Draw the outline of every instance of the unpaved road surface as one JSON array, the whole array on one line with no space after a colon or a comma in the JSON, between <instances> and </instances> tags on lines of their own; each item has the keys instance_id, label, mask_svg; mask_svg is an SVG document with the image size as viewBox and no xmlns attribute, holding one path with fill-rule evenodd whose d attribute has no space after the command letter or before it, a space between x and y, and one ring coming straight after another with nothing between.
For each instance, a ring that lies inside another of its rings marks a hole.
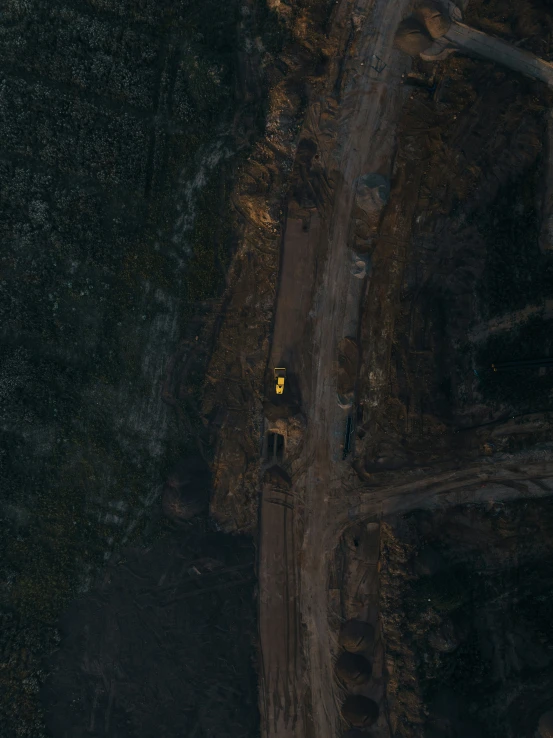
<instances>
[{"instance_id":1,"label":"unpaved road surface","mask_svg":"<svg viewBox=\"0 0 553 738\"><path fill-rule=\"evenodd\" d=\"M321 738L335 734L337 716L329 654L326 659L326 533L329 521L326 501L341 488L343 475L351 476L350 466L337 460L346 416L338 404L333 373L339 341L357 325L358 302L347 298L354 290L360 296L360 283L351 273L351 254L347 248L348 232L358 176L383 168L389 173L394 122L400 114L403 92L401 77L407 61L393 46L395 30L408 5L407 0L392 4L385 0L356 4L352 19L336 18L358 28L356 50L345 62L340 103L336 112L336 99L316 101L308 112L305 134L320 143L322 161L337 183L332 213L323 236L327 255L323 274L316 280L314 233L304 233L297 219L287 223L271 363L289 360L301 383L308 428L304 448L305 470L296 479L287 502L275 500L273 491L264 490L262 497L260 576L260 632L262 657L261 714L263 735L282 738L305 735L310 728ZM304 324L307 313L313 318L311 355L313 363L299 364L296 349L301 338L305 342ZM318 283L318 293L309 295L310 305L305 304L305 280ZM296 550L300 537L300 518L305 527L301 552ZM301 642L296 622L303 622ZM323 582L323 587L313 587L313 582ZM299 567L301 580L295 578Z\"/></svg>"},{"instance_id":2,"label":"unpaved road surface","mask_svg":"<svg viewBox=\"0 0 553 738\"><path fill-rule=\"evenodd\" d=\"M300 625L297 595L298 589L298 567L295 518L296 513L293 496L281 491L265 487L262 491L260 526L263 533L260 540L259 563L259 628L261 645L260 682L260 717L265 735L302 735L303 709L299 687L301 678L300 657Z\"/></svg>"}]
</instances>

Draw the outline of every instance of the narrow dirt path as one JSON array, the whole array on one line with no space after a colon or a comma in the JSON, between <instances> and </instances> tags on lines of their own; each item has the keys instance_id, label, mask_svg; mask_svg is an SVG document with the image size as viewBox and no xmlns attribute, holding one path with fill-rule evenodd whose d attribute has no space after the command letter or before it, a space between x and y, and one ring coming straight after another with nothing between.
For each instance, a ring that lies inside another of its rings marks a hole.
<instances>
[{"instance_id":1,"label":"narrow dirt path","mask_svg":"<svg viewBox=\"0 0 553 738\"><path fill-rule=\"evenodd\" d=\"M468 335L469 340L473 342L481 342L487 339L489 335L515 329L532 317L539 316L544 320L549 320L553 319L553 300L547 300L545 305L529 305L524 308L490 320L472 329Z\"/></svg>"},{"instance_id":2,"label":"narrow dirt path","mask_svg":"<svg viewBox=\"0 0 553 738\"><path fill-rule=\"evenodd\" d=\"M488 461L433 475L424 475L417 479L391 487L385 487L372 491L361 491L357 501L345 513L341 504L342 511L335 514L335 532L361 519L365 520L375 515L381 517L398 514L414 509L445 507L468 504L482 504L494 501L508 501L521 498L540 498L553 494L553 452L543 452L543 458L521 455L508 460ZM352 499L357 495L353 491Z\"/></svg>"},{"instance_id":3,"label":"narrow dirt path","mask_svg":"<svg viewBox=\"0 0 553 738\"><path fill-rule=\"evenodd\" d=\"M463 52L496 62L528 77L542 81L550 87L553 87L553 65L533 55L506 42L459 22L454 21L444 38L460 48Z\"/></svg>"}]
</instances>

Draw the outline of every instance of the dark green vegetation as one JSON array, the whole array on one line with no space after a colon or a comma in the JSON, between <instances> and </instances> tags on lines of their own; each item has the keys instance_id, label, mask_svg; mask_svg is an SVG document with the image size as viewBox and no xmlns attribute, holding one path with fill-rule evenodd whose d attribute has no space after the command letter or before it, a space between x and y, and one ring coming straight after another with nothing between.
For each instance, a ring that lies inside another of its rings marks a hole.
<instances>
[{"instance_id":1,"label":"dark green vegetation","mask_svg":"<svg viewBox=\"0 0 553 738\"><path fill-rule=\"evenodd\" d=\"M507 146L515 155L514 165L508 179L499 178L501 184L493 199L475 208L467 220L477 229L485 254L484 268L477 282L475 292L478 302L479 320L483 321L508 315L529 306L542 306L553 297L553 254L540 249L541 208L550 152L542 145L546 138L544 111L551 108L551 95L543 86L528 87L523 107L519 106L517 117L527 122L522 126L528 138L516 138ZM479 373L479 387L485 401L494 407L501 405L512 408L516 412L540 411L550 408L553 383L550 370L541 374L535 369L494 372L489 370L490 364L508 360L546 357L550 350L550 322L539 316L525 324L516 321L511 331L504 330L486 340L484 345L474 347L474 363ZM500 0L472 0L466 14L467 22L529 50L547 60L553 59L553 18L550 5L540 0L522 0L518 2L504 2ZM525 142L531 154L516 157L517 150L522 152ZM536 125L541 117L542 133L536 137Z\"/></svg>"},{"instance_id":2,"label":"dark green vegetation","mask_svg":"<svg viewBox=\"0 0 553 738\"><path fill-rule=\"evenodd\" d=\"M235 165L263 123L263 81L259 65L253 93L246 95L242 78L255 35L266 33L268 44L278 47L280 29L268 12L240 17L240 3L215 0L148 0L6 1L0 20L0 450L0 615L1 619L0 734L19 737L43 735L37 693L42 677L41 660L57 640L56 621L69 600L86 589L120 545L151 541L164 533L165 524L150 521L169 464L198 450L194 430L202 425L194 413L201 387L201 367L209 347L198 321L198 302L219 297L235 238L228 196ZM173 408L162 401L164 371L181 341L202 337L195 347L190 401L178 400L186 421L184 429Z\"/></svg>"},{"instance_id":3,"label":"dark green vegetation","mask_svg":"<svg viewBox=\"0 0 553 738\"><path fill-rule=\"evenodd\" d=\"M531 305L541 305L546 298L553 297L553 256L549 253L542 253L539 246L539 188L543 182L543 160L541 156L526 172L502 187L491 205L477 214L474 219L486 245L486 264L478 290L484 318L490 318Z\"/></svg>"},{"instance_id":4,"label":"dark green vegetation","mask_svg":"<svg viewBox=\"0 0 553 738\"><path fill-rule=\"evenodd\" d=\"M491 364L522 359L537 359L550 356L553 345L553 338L551 328L551 321L537 315L510 331L491 335L477 353L477 363L482 368L479 373L480 386L488 401L496 406L506 401L509 406L520 412L539 412L553 409L553 372L551 366L541 370L535 367L499 368L496 372L491 369Z\"/></svg>"},{"instance_id":5,"label":"dark green vegetation","mask_svg":"<svg viewBox=\"0 0 553 738\"><path fill-rule=\"evenodd\" d=\"M409 265L405 268L402 311L396 324L397 340L394 347L398 398L407 410L438 418L453 427L468 426L489 420L485 407L501 405L514 411L539 410L550 405L547 395L548 376L534 382L538 372L529 372L523 385L516 371L508 378L488 375L486 368L510 352L519 335L513 331L498 356L496 344L483 346L490 321L506 318L498 333L508 334L510 315L514 324L521 321L514 311L544 305L553 295L553 257L540 250L541 210L548 165L547 138L547 117L552 98L547 88L497 65L455 54L441 64L432 66L420 61L413 65L426 85L413 87L400 124L398 157L405 157L411 177L420 179L409 249ZM504 16L513 17L530 3L475 2L470 2L470 24L502 7ZM522 340L514 355L522 357L522 351L532 349L532 356L545 356L546 348L537 341L531 348ZM429 418L415 430L421 437L433 430ZM552 40L544 34L541 57ZM511 41L521 42L516 26ZM509 379L516 375L517 386Z\"/></svg>"},{"instance_id":6,"label":"dark green vegetation","mask_svg":"<svg viewBox=\"0 0 553 738\"><path fill-rule=\"evenodd\" d=\"M450 735L469 735L473 738L494 738L510 734L526 738L533 738L539 715L549 707L553 682L553 632L550 626L550 614L553 603L553 503L549 498L539 501L519 501L486 509L476 506L455 508L445 511L412 513L397 524L395 540L387 535L384 551L388 568L395 576L384 580L384 618L395 615L402 637L402 651L394 644L391 650L395 660L413 667L413 680L400 675L399 701L406 706L416 704L415 693L424 705L424 734L439 737ZM419 736L421 725L411 725L407 707L404 735ZM388 603L393 603L395 610L387 612Z\"/></svg>"},{"instance_id":7,"label":"dark green vegetation","mask_svg":"<svg viewBox=\"0 0 553 738\"><path fill-rule=\"evenodd\" d=\"M539 159L523 174L501 188L491 206L478 213L474 218L486 247L485 267L477 289L482 316L486 319L500 317L529 306L545 307L545 302L553 297L553 256L551 252L542 253L539 244L539 189L543 182L543 157ZM514 368L491 371L491 365L507 361L538 359L549 356L551 351L551 321L539 313L524 322L518 322L510 329L491 334L475 353L481 389L487 402L496 407L503 403L519 412L538 412L553 407L553 374L550 369L540 372L538 368Z\"/></svg>"},{"instance_id":8,"label":"dark green vegetation","mask_svg":"<svg viewBox=\"0 0 553 738\"><path fill-rule=\"evenodd\" d=\"M463 566L456 570L440 571L430 576L422 577L413 584L410 595L411 603L415 608L426 607L429 602L440 613L448 613L455 610L465 603L468 598L470 589L467 574Z\"/></svg>"},{"instance_id":9,"label":"dark green vegetation","mask_svg":"<svg viewBox=\"0 0 553 738\"><path fill-rule=\"evenodd\" d=\"M471 0L465 13L465 21L474 26L513 43L517 43L522 47L548 60L551 60L551 32L553 28L553 18L551 14L551 6L548 0Z\"/></svg>"},{"instance_id":10,"label":"dark green vegetation","mask_svg":"<svg viewBox=\"0 0 553 738\"><path fill-rule=\"evenodd\" d=\"M256 681L251 648L256 629L254 598L254 552L252 542L211 533L203 525L197 525L183 536L180 531L147 550L127 550L124 560L108 568L108 576L102 584L70 607L63 619L61 648L48 663L51 674L46 683L47 724L53 736L77 735L84 725L96 738L114 736L125 738L179 738L192 735L209 736L221 733L244 738L253 738L259 732L256 705Z\"/></svg>"}]
</instances>

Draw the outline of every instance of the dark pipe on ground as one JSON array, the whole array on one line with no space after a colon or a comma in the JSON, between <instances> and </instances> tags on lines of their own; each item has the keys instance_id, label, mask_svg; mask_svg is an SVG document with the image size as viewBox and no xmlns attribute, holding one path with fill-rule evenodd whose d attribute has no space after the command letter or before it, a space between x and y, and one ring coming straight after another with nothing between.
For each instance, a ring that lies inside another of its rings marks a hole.
<instances>
[{"instance_id":1,"label":"dark pipe on ground","mask_svg":"<svg viewBox=\"0 0 553 738\"><path fill-rule=\"evenodd\" d=\"M518 360L495 363L491 365L492 369L496 371L500 369L517 368L533 367L535 368L553 366L553 357L545 357L540 359Z\"/></svg>"}]
</instances>

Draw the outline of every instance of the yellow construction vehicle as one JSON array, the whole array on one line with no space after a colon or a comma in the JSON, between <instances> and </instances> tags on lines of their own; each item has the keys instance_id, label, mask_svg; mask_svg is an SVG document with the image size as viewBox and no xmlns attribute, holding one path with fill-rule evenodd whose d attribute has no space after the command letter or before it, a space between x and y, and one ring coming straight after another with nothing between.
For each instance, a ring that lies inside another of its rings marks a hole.
<instances>
[{"instance_id":1,"label":"yellow construction vehicle","mask_svg":"<svg viewBox=\"0 0 553 738\"><path fill-rule=\"evenodd\" d=\"M286 376L286 368L274 368L275 391L278 396L283 394Z\"/></svg>"}]
</instances>

